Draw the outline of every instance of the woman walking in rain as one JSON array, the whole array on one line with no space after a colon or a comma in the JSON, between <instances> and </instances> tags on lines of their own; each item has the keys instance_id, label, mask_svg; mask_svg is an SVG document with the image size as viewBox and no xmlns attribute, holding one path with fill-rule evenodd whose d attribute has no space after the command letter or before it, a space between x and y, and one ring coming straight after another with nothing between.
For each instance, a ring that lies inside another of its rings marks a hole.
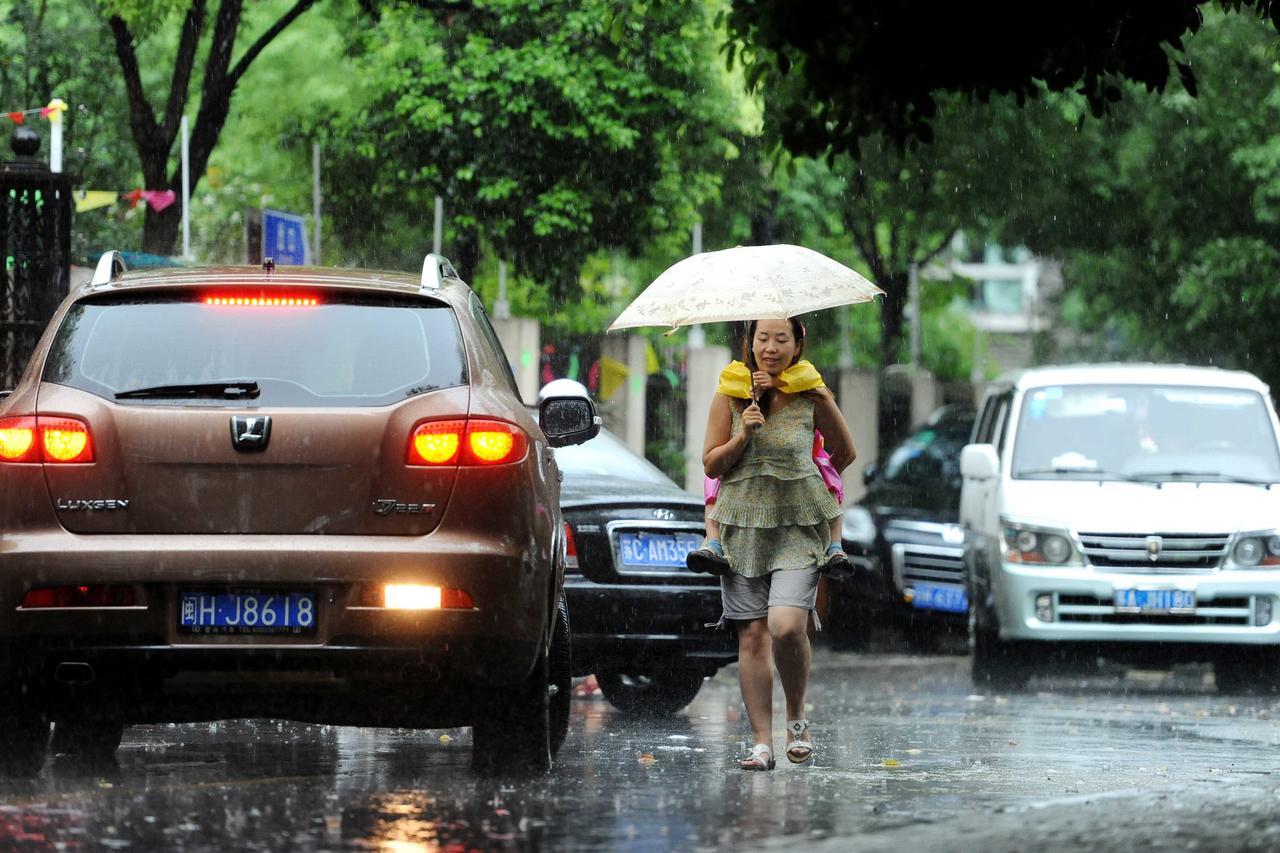
<instances>
[{"instance_id":1,"label":"woman walking in rain","mask_svg":"<svg viewBox=\"0 0 1280 853\"><path fill-rule=\"evenodd\" d=\"M706 476L721 478L721 487L710 516L719 524L721 540L731 571L721 577L724 618L735 622L739 640L740 687L753 732L754 746L740 764L745 771L774 769L772 727L773 667L776 663L786 702L788 761L803 765L815 755L805 711L805 697L811 657L808 626L815 605L820 568L828 557L830 522L842 512L812 460L815 427L822 433L835 470L841 473L856 457L852 436L830 393L824 388L793 394L776 389L778 376L802 357L805 333L803 323L794 319L751 321L743 347L744 362L751 368L755 400L738 400L717 392L711 406L703 454Z\"/></svg>"}]
</instances>

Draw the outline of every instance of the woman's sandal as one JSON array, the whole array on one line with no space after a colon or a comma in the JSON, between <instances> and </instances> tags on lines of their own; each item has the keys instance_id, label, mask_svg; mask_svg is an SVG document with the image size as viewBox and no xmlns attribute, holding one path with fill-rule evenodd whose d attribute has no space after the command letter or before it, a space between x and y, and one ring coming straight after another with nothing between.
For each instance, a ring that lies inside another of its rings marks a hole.
<instances>
[{"instance_id":1,"label":"woman's sandal","mask_svg":"<svg viewBox=\"0 0 1280 853\"><path fill-rule=\"evenodd\" d=\"M702 547L689 553L686 558L686 565L691 571L711 574L716 576L727 574L730 569L730 563L723 553L723 547L718 540L710 539L705 541Z\"/></svg>"},{"instance_id":2,"label":"woman's sandal","mask_svg":"<svg viewBox=\"0 0 1280 853\"><path fill-rule=\"evenodd\" d=\"M810 724L807 719L787 721L787 728L793 738L787 747L786 754L789 761L793 764L803 764L812 759L814 752L811 742L801 740L800 737L808 731Z\"/></svg>"},{"instance_id":3,"label":"woman's sandal","mask_svg":"<svg viewBox=\"0 0 1280 853\"><path fill-rule=\"evenodd\" d=\"M826 553L826 559L820 568L820 573L826 573L836 569L851 569L852 566L847 555L840 544L836 543L832 543L829 547Z\"/></svg>"},{"instance_id":4,"label":"woman's sandal","mask_svg":"<svg viewBox=\"0 0 1280 853\"><path fill-rule=\"evenodd\" d=\"M748 756L740 760L740 768L745 771L770 771L774 769L776 763L773 757L771 747L766 744L760 743L753 746Z\"/></svg>"}]
</instances>

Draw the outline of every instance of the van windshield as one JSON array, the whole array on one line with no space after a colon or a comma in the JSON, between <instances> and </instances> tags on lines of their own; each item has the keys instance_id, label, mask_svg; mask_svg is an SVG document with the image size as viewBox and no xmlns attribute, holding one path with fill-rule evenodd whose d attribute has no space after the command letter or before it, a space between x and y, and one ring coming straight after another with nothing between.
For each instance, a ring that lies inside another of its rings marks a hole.
<instances>
[{"instance_id":1,"label":"van windshield","mask_svg":"<svg viewBox=\"0 0 1280 853\"><path fill-rule=\"evenodd\" d=\"M1101 479L1280 482L1280 455L1267 404L1259 393L1250 390L1179 386L1085 385L1028 389L1023 398L1013 452L1012 477L1026 479L1091 477Z\"/></svg>"}]
</instances>

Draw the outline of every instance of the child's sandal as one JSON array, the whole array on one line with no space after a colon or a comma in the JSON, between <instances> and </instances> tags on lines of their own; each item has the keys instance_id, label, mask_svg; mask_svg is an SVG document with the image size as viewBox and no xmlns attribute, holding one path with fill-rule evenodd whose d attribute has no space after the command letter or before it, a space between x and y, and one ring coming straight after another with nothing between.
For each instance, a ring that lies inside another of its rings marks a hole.
<instances>
[{"instance_id":1,"label":"child's sandal","mask_svg":"<svg viewBox=\"0 0 1280 853\"><path fill-rule=\"evenodd\" d=\"M690 552L686 558L686 565L691 571L711 574L716 576L727 574L730 569L730 563L723 553L723 547L718 540L710 539L705 541L701 548Z\"/></svg>"},{"instance_id":2,"label":"child's sandal","mask_svg":"<svg viewBox=\"0 0 1280 853\"><path fill-rule=\"evenodd\" d=\"M786 754L789 761L793 764L803 764L812 759L814 752L812 742L801 740L801 736L807 732L810 726L809 720L802 720L787 721L787 728L792 738L787 747Z\"/></svg>"},{"instance_id":3,"label":"child's sandal","mask_svg":"<svg viewBox=\"0 0 1280 853\"><path fill-rule=\"evenodd\" d=\"M853 564L849 562L849 555L844 552L844 547L833 541L827 551L827 559L818 570L824 573L839 569L845 569L846 571L853 568Z\"/></svg>"},{"instance_id":4,"label":"child's sandal","mask_svg":"<svg viewBox=\"0 0 1280 853\"><path fill-rule=\"evenodd\" d=\"M771 747L761 743L753 746L747 757L740 760L740 769L747 771L770 771L774 769L776 763L773 757Z\"/></svg>"}]
</instances>

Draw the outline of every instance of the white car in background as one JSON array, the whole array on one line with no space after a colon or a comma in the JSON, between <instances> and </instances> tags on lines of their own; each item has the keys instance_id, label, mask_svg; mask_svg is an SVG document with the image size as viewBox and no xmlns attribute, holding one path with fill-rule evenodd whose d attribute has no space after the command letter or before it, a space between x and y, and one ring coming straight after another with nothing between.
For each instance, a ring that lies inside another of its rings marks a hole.
<instances>
[{"instance_id":1,"label":"white car in background","mask_svg":"<svg viewBox=\"0 0 1280 853\"><path fill-rule=\"evenodd\" d=\"M965 533L965 565L975 683L1015 688L1051 663L1096 660L1097 656L1161 665L1187 660L1212 661L1220 691L1274 690L1280 682L1280 612L1280 448L1277 419L1267 386L1248 373L1210 368L1146 365L1093 365L1031 369L1002 377L987 390L970 444L962 452L961 523Z\"/></svg>"}]
</instances>

